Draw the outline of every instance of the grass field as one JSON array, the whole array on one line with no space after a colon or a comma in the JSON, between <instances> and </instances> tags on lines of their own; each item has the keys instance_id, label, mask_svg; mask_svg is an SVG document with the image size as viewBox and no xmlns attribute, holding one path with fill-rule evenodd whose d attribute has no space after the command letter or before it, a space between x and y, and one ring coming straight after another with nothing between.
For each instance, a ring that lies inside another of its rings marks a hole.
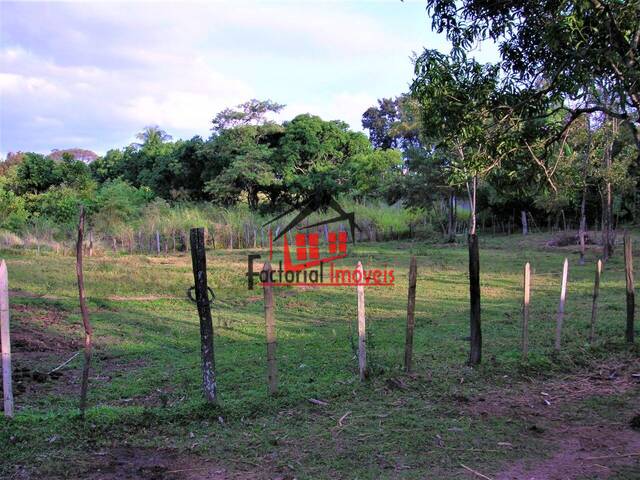
<instances>
[{"instance_id":1,"label":"grass field","mask_svg":"<svg viewBox=\"0 0 640 480\"><path fill-rule=\"evenodd\" d=\"M586 266L578 266L576 247L549 248L543 235L481 238L481 278L484 351L480 368L465 366L468 352L468 293L467 254L466 247L403 242L356 245L342 264L395 268L396 286L366 289L371 380L360 384L353 347L356 300L355 288L281 288L276 291L280 391L274 398L267 395L262 291L246 289L247 251L208 251L209 282L217 294L213 309L220 406L207 406L201 398L198 318L195 306L186 299L185 290L193 283L190 256L106 256L85 258L85 280L96 344L86 420L81 422L77 408L82 354L61 369L59 379L45 374L80 350L82 336L73 258L21 250L0 251L9 266L15 374L19 375L16 418L0 420L1 478L188 478L480 478L470 469L491 478L639 478L640 434L628 424L640 412L638 347L624 344L625 286L621 246L603 272L596 344L587 344L595 262L599 252L595 247L588 252ZM407 296L407 271L411 254L419 258L413 376L402 372ZM531 261L533 274L529 362L519 359L523 262ZM563 257L570 257L569 287L562 354L552 354Z\"/></svg>"}]
</instances>

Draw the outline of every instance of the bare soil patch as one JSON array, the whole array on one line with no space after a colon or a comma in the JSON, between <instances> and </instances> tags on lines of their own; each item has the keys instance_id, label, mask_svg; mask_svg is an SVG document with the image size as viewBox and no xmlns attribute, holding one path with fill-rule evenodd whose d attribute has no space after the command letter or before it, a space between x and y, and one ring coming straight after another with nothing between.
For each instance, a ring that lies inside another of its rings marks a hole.
<instances>
[{"instance_id":1,"label":"bare soil patch","mask_svg":"<svg viewBox=\"0 0 640 480\"><path fill-rule=\"evenodd\" d=\"M194 455L180 453L170 450L159 450L129 447L122 447L99 452L93 456L91 469L83 475L76 477L87 480L197 480L255 480L265 478L273 478L262 472L258 473L229 468L222 465Z\"/></svg>"},{"instance_id":2,"label":"bare soil patch","mask_svg":"<svg viewBox=\"0 0 640 480\"><path fill-rule=\"evenodd\" d=\"M614 473L617 467L632 465L638 466L637 474L640 475L640 433L632 430L625 424L601 424L588 426L571 425L563 429L553 429L548 433L549 440L557 444L557 453L549 458L530 461L520 460L496 476L495 480L531 479L560 480L591 478L606 479Z\"/></svg>"},{"instance_id":3,"label":"bare soil patch","mask_svg":"<svg viewBox=\"0 0 640 480\"><path fill-rule=\"evenodd\" d=\"M467 400L462 405L462 410L469 411L476 417L504 417L517 418L525 422L531 435L554 447L554 454L547 458L523 459L506 466L501 472L490 476L495 480L565 480L589 478L605 479L616 473L617 468L625 466L635 471L640 479L640 431L631 427L631 419L640 412L640 396L632 395L632 409L621 411L615 421L606 419L585 407L584 401L591 398L604 399L640 391L640 359L628 363L606 364L595 370L548 381L535 381Z\"/></svg>"}]
</instances>

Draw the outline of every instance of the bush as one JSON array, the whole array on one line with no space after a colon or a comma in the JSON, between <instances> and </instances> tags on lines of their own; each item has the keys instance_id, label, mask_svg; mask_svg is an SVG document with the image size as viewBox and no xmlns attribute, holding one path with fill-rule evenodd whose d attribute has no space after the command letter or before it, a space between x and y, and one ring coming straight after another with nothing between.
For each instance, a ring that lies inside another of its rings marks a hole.
<instances>
[{"instance_id":1,"label":"bush","mask_svg":"<svg viewBox=\"0 0 640 480\"><path fill-rule=\"evenodd\" d=\"M16 232L20 231L25 225L29 216L24 199L16 195L12 192L4 189L0 187L0 228Z\"/></svg>"}]
</instances>

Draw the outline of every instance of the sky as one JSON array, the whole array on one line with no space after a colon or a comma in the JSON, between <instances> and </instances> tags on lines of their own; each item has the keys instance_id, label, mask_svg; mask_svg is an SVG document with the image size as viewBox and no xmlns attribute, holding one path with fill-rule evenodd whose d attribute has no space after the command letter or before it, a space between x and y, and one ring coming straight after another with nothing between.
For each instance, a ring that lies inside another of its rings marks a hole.
<instances>
[{"instance_id":1,"label":"sky","mask_svg":"<svg viewBox=\"0 0 640 480\"><path fill-rule=\"evenodd\" d=\"M218 111L253 98L268 99L287 105L277 120L290 119L301 113L312 113L326 120L344 119L354 130L361 130L361 114L379 98L396 96L407 91L412 75L411 55L431 47L448 53L449 47L443 36L432 33L423 1L240 1L198 2L46 2L0 2L0 156L12 151L49 153L52 149L85 148L101 153L130 144L143 126L158 125L176 139L210 135L211 120ZM494 47L484 47L473 54L480 61L492 61L497 57Z\"/></svg>"}]
</instances>

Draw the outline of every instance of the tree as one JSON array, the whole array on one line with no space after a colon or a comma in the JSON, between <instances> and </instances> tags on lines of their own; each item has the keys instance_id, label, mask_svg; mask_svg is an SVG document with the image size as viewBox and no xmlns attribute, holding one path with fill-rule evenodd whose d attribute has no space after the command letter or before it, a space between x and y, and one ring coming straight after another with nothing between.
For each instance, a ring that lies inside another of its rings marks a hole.
<instances>
[{"instance_id":1,"label":"tree","mask_svg":"<svg viewBox=\"0 0 640 480\"><path fill-rule=\"evenodd\" d=\"M56 165L59 177L61 182L72 188L79 190L87 190L93 187L94 185L92 181L90 168L82 161L75 158L71 153L66 152L62 154L61 160Z\"/></svg>"},{"instance_id":2,"label":"tree","mask_svg":"<svg viewBox=\"0 0 640 480\"><path fill-rule=\"evenodd\" d=\"M426 50L415 61L415 77L411 87L412 93L420 103L422 110L422 127L425 138L432 140L435 149L440 150L449 163L447 167L450 184L466 185L471 209L470 234L476 235L477 193L478 178L485 175L498 165L506 145L500 135L500 123L493 117L496 110L494 106L498 104L498 68L493 65L482 65L465 57L458 59L444 55L434 50Z\"/></svg>"},{"instance_id":3,"label":"tree","mask_svg":"<svg viewBox=\"0 0 640 480\"><path fill-rule=\"evenodd\" d=\"M262 125L268 122L267 113L278 113L286 106L269 100L260 101L256 99L252 99L248 101L236 106L236 109L227 108L218 113L212 121L213 126L212 129L214 133L219 133L224 130L240 126L253 125Z\"/></svg>"},{"instance_id":4,"label":"tree","mask_svg":"<svg viewBox=\"0 0 640 480\"><path fill-rule=\"evenodd\" d=\"M369 137L374 148L385 149L397 148L405 152L409 149L421 147L420 134L420 107L410 95L404 94L393 99L389 98L378 99L378 107L371 107L365 111L362 117L362 127L369 131Z\"/></svg>"},{"instance_id":5,"label":"tree","mask_svg":"<svg viewBox=\"0 0 640 480\"><path fill-rule=\"evenodd\" d=\"M348 162L354 155L370 152L370 143L364 134L350 131L346 123L339 121L324 121L320 117L307 114L302 114L283 124L284 132L278 144L278 152L274 159L276 171L282 180L282 188L276 193L288 202L294 204L307 198L313 193L326 199L328 195L336 195L347 190L349 185L348 172L346 168Z\"/></svg>"},{"instance_id":6,"label":"tree","mask_svg":"<svg viewBox=\"0 0 640 480\"><path fill-rule=\"evenodd\" d=\"M151 126L147 126L140 132L135 137L143 142L136 145L141 147L147 145L153 145L166 142L171 140L173 137L156 125Z\"/></svg>"},{"instance_id":7,"label":"tree","mask_svg":"<svg viewBox=\"0 0 640 480\"><path fill-rule=\"evenodd\" d=\"M373 150L356 154L349 158L345 165L350 184L349 189L350 194L358 199L372 199L377 200L383 198L392 203L398 199L399 193L394 188L401 180L402 157L398 150L389 149L387 150Z\"/></svg>"},{"instance_id":8,"label":"tree","mask_svg":"<svg viewBox=\"0 0 640 480\"><path fill-rule=\"evenodd\" d=\"M505 134L503 120L496 116L503 99L498 80L499 69L493 65L482 65L461 55L457 58L449 57L433 50L427 50L415 61L415 77L411 87L412 93L420 103L422 110L422 126L425 138L430 138L436 150L440 150L449 163L448 170L451 184L466 184L471 211L469 234L470 322L470 347L469 364L480 364L482 348L479 269L479 251L476 227L478 180L495 168L509 151L509 143Z\"/></svg>"},{"instance_id":9,"label":"tree","mask_svg":"<svg viewBox=\"0 0 640 480\"><path fill-rule=\"evenodd\" d=\"M60 172L56 167L54 160L43 155L29 152L25 154L22 162L18 165L17 176L18 183L17 188L19 194L26 193L40 193L45 191L52 186L57 185L61 182Z\"/></svg>"},{"instance_id":10,"label":"tree","mask_svg":"<svg viewBox=\"0 0 640 480\"><path fill-rule=\"evenodd\" d=\"M640 112L640 1L594 0L524 0L504 2L485 0L427 0L427 9L432 19L432 28L439 32L444 32L453 45L453 55L458 58L479 42L489 39L497 43L501 54L500 66L507 77L515 78L514 87L520 98L520 111L531 116L549 115L549 106L567 113L558 124L558 128L549 132L548 144L560 140L568 126L583 114L599 111L622 121L633 134L637 147L640 151L640 137L637 126ZM595 84L605 85L610 98L592 95ZM611 109L612 102L619 108Z\"/></svg>"},{"instance_id":11,"label":"tree","mask_svg":"<svg viewBox=\"0 0 640 480\"><path fill-rule=\"evenodd\" d=\"M275 174L273 161L274 149L274 138L278 138L282 132L282 127L271 124L261 126L245 125L224 130L215 140L214 148L217 165L221 167L219 173L213 178L205 183L205 191L211 194L213 200L226 205L235 204L243 194L251 209L257 209L261 194L269 195L278 181Z\"/></svg>"}]
</instances>

